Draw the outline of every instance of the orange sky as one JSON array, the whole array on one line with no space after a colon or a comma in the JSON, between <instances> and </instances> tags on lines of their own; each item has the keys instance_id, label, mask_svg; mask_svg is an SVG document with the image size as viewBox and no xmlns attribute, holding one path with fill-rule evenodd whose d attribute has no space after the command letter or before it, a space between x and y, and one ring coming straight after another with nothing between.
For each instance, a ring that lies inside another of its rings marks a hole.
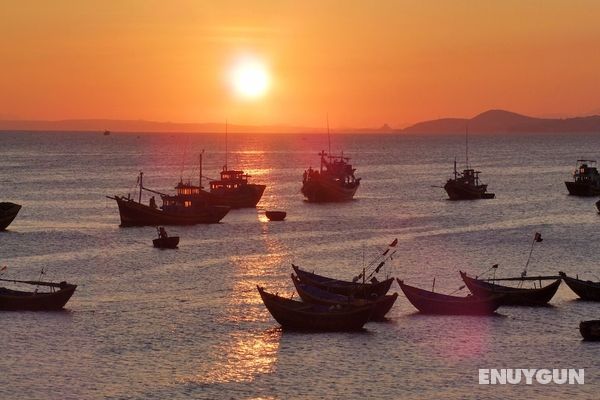
<instances>
[{"instance_id":1,"label":"orange sky","mask_svg":"<svg viewBox=\"0 0 600 400\"><path fill-rule=\"evenodd\" d=\"M490 108L502 108L537 116L574 115L600 112L600 1L403 1L399 0L293 1L222 0L218 1L157 1L147 0L27 1L4 1L0 26L0 119L118 118L184 122L219 122L227 118L235 124L278 124L323 126L328 112L333 126L379 126L386 122L394 126L442 116L471 116ZM241 100L232 94L226 78L228 69L239 54L252 54L267 63L272 80L269 92L258 100Z\"/></svg>"}]
</instances>

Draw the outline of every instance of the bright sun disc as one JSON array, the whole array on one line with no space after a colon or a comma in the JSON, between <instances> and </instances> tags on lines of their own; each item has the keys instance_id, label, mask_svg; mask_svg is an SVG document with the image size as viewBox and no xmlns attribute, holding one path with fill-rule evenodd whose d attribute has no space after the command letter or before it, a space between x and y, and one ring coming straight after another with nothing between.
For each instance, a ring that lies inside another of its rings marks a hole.
<instances>
[{"instance_id":1,"label":"bright sun disc","mask_svg":"<svg viewBox=\"0 0 600 400\"><path fill-rule=\"evenodd\" d=\"M235 64L231 71L231 83L235 92L240 96L246 98L256 98L264 95L268 88L269 84L269 75L265 66L257 60L249 59L244 59Z\"/></svg>"}]
</instances>

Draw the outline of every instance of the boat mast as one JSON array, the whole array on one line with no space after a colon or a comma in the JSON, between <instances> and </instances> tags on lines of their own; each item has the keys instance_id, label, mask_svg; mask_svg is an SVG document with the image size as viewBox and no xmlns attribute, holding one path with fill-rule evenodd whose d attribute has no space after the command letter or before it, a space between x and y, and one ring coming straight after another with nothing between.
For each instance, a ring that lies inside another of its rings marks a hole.
<instances>
[{"instance_id":1,"label":"boat mast","mask_svg":"<svg viewBox=\"0 0 600 400\"><path fill-rule=\"evenodd\" d=\"M139 194L139 198L138 202L141 204L142 193L143 187L143 173L144 172L140 171L139 182L140 189Z\"/></svg>"},{"instance_id":2,"label":"boat mast","mask_svg":"<svg viewBox=\"0 0 600 400\"><path fill-rule=\"evenodd\" d=\"M202 165L204 149L203 148L201 152L199 155L199 190L202 190Z\"/></svg>"},{"instance_id":3,"label":"boat mast","mask_svg":"<svg viewBox=\"0 0 600 400\"><path fill-rule=\"evenodd\" d=\"M228 164L228 122L226 118L225 133L225 166L224 170L228 170L227 166Z\"/></svg>"},{"instance_id":4,"label":"boat mast","mask_svg":"<svg viewBox=\"0 0 600 400\"><path fill-rule=\"evenodd\" d=\"M328 148L329 154L331 157L331 141L330 132L329 123L328 112L327 114L327 124L328 142Z\"/></svg>"},{"instance_id":5,"label":"boat mast","mask_svg":"<svg viewBox=\"0 0 600 400\"><path fill-rule=\"evenodd\" d=\"M455 156L454 163L454 180L457 180L457 163L456 158Z\"/></svg>"},{"instance_id":6,"label":"boat mast","mask_svg":"<svg viewBox=\"0 0 600 400\"><path fill-rule=\"evenodd\" d=\"M468 149L468 123L466 126L466 145L466 166L468 170L469 168Z\"/></svg>"}]
</instances>

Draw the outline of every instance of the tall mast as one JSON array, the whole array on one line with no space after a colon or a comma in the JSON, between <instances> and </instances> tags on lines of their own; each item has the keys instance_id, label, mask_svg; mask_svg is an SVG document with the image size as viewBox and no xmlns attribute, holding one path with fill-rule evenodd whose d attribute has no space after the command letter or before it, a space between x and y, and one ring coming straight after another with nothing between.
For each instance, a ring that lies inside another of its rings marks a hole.
<instances>
[{"instance_id":1,"label":"tall mast","mask_svg":"<svg viewBox=\"0 0 600 400\"><path fill-rule=\"evenodd\" d=\"M468 123L466 126L466 160L466 166L468 170L469 168L468 149Z\"/></svg>"},{"instance_id":2,"label":"tall mast","mask_svg":"<svg viewBox=\"0 0 600 400\"><path fill-rule=\"evenodd\" d=\"M199 190L202 190L202 165L204 149L203 148L201 152L199 155Z\"/></svg>"},{"instance_id":3,"label":"tall mast","mask_svg":"<svg viewBox=\"0 0 600 400\"><path fill-rule=\"evenodd\" d=\"M144 172L140 171L139 182L140 189L139 194L139 198L138 202L141 204L142 193L143 187L143 173Z\"/></svg>"},{"instance_id":4,"label":"tall mast","mask_svg":"<svg viewBox=\"0 0 600 400\"><path fill-rule=\"evenodd\" d=\"M226 118L225 133L225 170L228 170L227 166L228 164L228 122Z\"/></svg>"},{"instance_id":5,"label":"tall mast","mask_svg":"<svg viewBox=\"0 0 600 400\"><path fill-rule=\"evenodd\" d=\"M327 114L327 124L328 142L328 150L330 157L331 155L331 141L330 132L329 123L328 112Z\"/></svg>"}]
</instances>

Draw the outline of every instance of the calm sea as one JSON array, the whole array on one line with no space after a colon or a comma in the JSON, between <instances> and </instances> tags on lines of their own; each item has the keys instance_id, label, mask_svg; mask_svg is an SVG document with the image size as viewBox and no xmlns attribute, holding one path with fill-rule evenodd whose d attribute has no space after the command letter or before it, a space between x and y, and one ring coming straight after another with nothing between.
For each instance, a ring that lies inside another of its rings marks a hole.
<instances>
[{"instance_id":1,"label":"calm sea","mask_svg":"<svg viewBox=\"0 0 600 400\"><path fill-rule=\"evenodd\" d=\"M458 269L477 274L499 263L498 275L518 275L525 264L534 232L540 232L545 240L534 248L528 274L556 274L559 270L597 280L600 221L592 198L569 197L563 182L569 178L579 157L600 157L600 136L473 136L470 141L470 160L497 199L469 202L449 202L440 187L450 175L454 158L464 161L464 136L332 135L332 149L350 156L362 181L356 200L345 204L319 205L304 203L300 190L303 169L318 166L318 152L327 146L326 135L230 135L228 164L251 173L255 182L269 185L258 207L288 211L286 222L270 223L255 209L231 211L219 225L168 228L169 234L182 236L179 250L161 251L153 248L154 228L120 228L117 206L106 195L134 193L137 173L144 170L145 186L171 192L180 178L197 180L199 151L205 149L204 175L215 177L225 160L223 135L46 133L0 133L0 200L20 203L24 207L8 231L0 234L0 265L8 267L2 276L33 280L44 267L46 280L66 280L80 285L64 312L0 312L0 399L330 399L596 398L600 384L600 344L581 342L578 321L600 317L600 304L581 302L563 285L548 308L500 308L497 317L420 316L401 295L385 323L368 323L362 333L307 334L282 332L263 306L255 288L258 283L275 292L292 294L291 263L332 276L349 279L395 238L399 239L397 256L383 273L404 279L408 283L429 289L436 278L436 291L452 293L462 285ZM479 386L478 368L585 368L585 385L531 385Z\"/></svg>"}]
</instances>

